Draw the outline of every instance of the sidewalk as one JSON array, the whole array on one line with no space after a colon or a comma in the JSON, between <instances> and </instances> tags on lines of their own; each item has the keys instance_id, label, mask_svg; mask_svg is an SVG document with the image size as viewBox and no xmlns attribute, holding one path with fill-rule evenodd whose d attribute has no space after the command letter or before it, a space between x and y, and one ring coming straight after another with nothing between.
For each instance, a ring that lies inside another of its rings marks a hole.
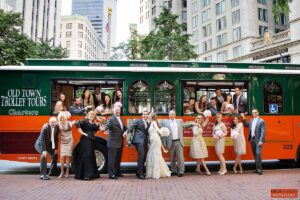
<instances>
[{"instance_id":1,"label":"sidewalk","mask_svg":"<svg viewBox=\"0 0 300 200\"><path fill-rule=\"evenodd\" d=\"M108 175L101 175L100 179L88 181L82 181L71 178L60 179L53 177L48 181L39 180L39 175L14 175L0 174L0 199L6 200L11 199L49 199L53 200L58 199L89 199L132 200L137 199L141 200L160 199L183 200L216 199L240 199L249 199L253 200L260 199L271 199L271 189L285 188L294 189L298 189L298 198L300 190L300 169L287 169L283 170L265 170L263 175L261 176L248 171L243 174L234 174L231 172L224 176L220 176L215 173L211 176L197 175L190 173L185 174L182 178L174 177L157 180L152 179L142 180L137 179L134 174L125 174L125 177L114 180L108 179Z\"/></svg>"}]
</instances>

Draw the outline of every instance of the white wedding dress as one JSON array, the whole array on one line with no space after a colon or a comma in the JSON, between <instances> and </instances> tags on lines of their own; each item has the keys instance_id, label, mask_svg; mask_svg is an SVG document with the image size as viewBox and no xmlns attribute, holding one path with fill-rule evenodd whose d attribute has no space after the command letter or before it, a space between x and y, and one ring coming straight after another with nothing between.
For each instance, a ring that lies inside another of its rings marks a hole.
<instances>
[{"instance_id":1,"label":"white wedding dress","mask_svg":"<svg viewBox=\"0 0 300 200\"><path fill-rule=\"evenodd\" d=\"M158 179L161 177L170 177L171 173L163 157L162 156L162 146L161 139L158 132L156 128L153 124L153 122L152 122L148 130L150 138L149 150L148 151L146 161L146 178L153 178Z\"/></svg>"}]
</instances>

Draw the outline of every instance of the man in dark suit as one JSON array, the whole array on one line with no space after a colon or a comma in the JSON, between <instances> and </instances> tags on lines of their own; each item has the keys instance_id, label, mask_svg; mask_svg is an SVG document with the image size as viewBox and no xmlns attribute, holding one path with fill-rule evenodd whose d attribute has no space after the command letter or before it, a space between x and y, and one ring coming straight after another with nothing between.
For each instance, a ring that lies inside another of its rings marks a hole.
<instances>
[{"instance_id":1,"label":"man in dark suit","mask_svg":"<svg viewBox=\"0 0 300 200\"><path fill-rule=\"evenodd\" d=\"M45 180L49 180L49 177L45 174L47 174L47 155L50 155L51 159L51 165L49 173L49 175L54 175L57 169L57 160L58 154L57 156L58 142L58 131L59 129L57 124L57 120L55 117L51 117L48 124L46 124L42 127L40 135L35 145L36 150L41 154L40 167L40 179Z\"/></svg>"},{"instance_id":2,"label":"man in dark suit","mask_svg":"<svg viewBox=\"0 0 300 200\"><path fill-rule=\"evenodd\" d=\"M246 113L247 111L247 99L242 95L242 91L240 87L236 87L235 90L235 95L234 93L233 97L234 113L237 114L242 113Z\"/></svg>"},{"instance_id":3,"label":"man in dark suit","mask_svg":"<svg viewBox=\"0 0 300 200\"><path fill-rule=\"evenodd\" d=\"M103 102L105 98L105 94L107 93L101 92L101 88L100 86L96 86L94 89L93 97L95 108L103 103Z\"/></svg>"},{"instance_id":4,"label":"man in dark suit","mask_svg":"<svg viewBox=\"0 0 300 200\"><path fill-rule=\"evenodd\" d=\"M217 106L216 99L217 98L213 97L210 99L210 103L208 105L208 109L211 111L212 115L216 115L218 112Z\"/></svg>"},{"instance_id":5,"label":"man in dark suit","mask_svg":"<svg viewBox=\"0 0 300 200\"><path fill-rule=\"evenodd\" d=\"M121 174L120 167L122 154L123 146L123 134L125 130L126 132L126 128L120 117L121 110L120 107L115 107L114 110L114 115L109 119L107 124L102 128L104 131L108 131L109 136L108 137L107 141L108 153L108 168L109 178L112 179L116 179L123 176L125 176Z\"/></svg>"},{"instance_id":6,"label":"man in dark suit","mask_svg":"<svg viewBox=\"0 0 300 200\"><path fill-rule=\"evenodd\" d=\"M142 114L142 118L140 119L134 120L132 124L128 127L127 132L131 132L134 131L133 141L132 142L135 146L138 153L138 158L137 160L138 164L137 171L137 175L139 179L145 179L144 172L143 173L146 159L146 155L148 150L148 131L149 125L147 121L148 117L148 113L145 109Z\"/></svg>"},{"instance_id":7,"label":"man in dark suit","mask_svg":"<svg viewBox=\"0 0 300 200\"><path fill-rule=\"evenodd\" d=\"M248 141L250 141L252 152L255 159L256 168L256 172L260 175L262 175L262 160L261 156L262 150L262 146L265 140L266 127L263 119L259 118L259 114L258 109L252 109L252 115L253 117L248 124L245 117L243 113L242 112L241 116L243 119L243 123L245 127L249 127L248 137Z\"/></svg>"},{"instance_id":8,"label":"man in dark suit","mask_svg":"<svg viewBox=\"0 0 300 200\"><path fill-rule=\"evenodd\" d=\"M217 108L217 111L220 112L221 110L222 105L226 98L226 95L224 99L224 96L222 93L222 90L219 88L218 87L215 91L216 96L215 96Z\"/></svg>"}]
</instances>

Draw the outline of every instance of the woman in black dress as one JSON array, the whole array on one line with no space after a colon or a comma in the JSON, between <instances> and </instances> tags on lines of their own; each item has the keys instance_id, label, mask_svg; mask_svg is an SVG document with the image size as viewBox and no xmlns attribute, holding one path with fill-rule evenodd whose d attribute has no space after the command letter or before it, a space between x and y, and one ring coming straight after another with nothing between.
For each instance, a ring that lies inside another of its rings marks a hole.
<instances>
[{"instance_id":1,"label":"woman in black dress","mask_svg":"<svg viewBox=\"0 0 300 200\"><path fill-rule=\"evenodd\" d=\"M94 111L90 111L86 116L85 119L81 120L76 123L76 127L78 128L78 132L82 135L79 142L77 158L75 160L75 179L86 179L84 180L99 178L99 175L97 167L96 162L94 147L95 134L99 129L99 124L95 121L96 119L96 114Z\"/></svg>"}]
</instances>

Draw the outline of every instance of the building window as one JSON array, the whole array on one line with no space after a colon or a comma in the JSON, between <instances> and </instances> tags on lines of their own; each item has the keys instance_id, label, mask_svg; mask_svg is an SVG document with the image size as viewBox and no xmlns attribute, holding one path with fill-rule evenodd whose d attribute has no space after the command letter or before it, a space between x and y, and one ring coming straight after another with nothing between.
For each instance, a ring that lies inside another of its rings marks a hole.
<instances>
[{"instance_id":1,"label":"building window","mask_svg":"<svg viewBox=\"0 0 300 200\"><path fill-rule=\"evenodd\" d=\"M217 53L217 61L220 62L225 62L227 59L228 54L227 51L222 51L224 52Z\"/></svg>"},{"instance_id":2,"label":"building window","mask_svg":"<svg viewBox=\"0 0 300 200\"><path fill-rule=\"evenodd\" d=\"M202 23L206 22L211 19L211 9L210 8L202 12Z\"/></svg>"},{"instance_id":3,"label":"building window","mask_svg":"<svg viewBox=\"0 0 300 200\"><path fill-rule=\"evenodd\" d=\"M78 38L83 38L83 32L78 32Z\"/></svg>"},{"instance_id":4,"label":"building window","mask_svg":"<svg viewBox=\"0 0 300 200\"><path fill-rule=\"evenodd\" d=\"M260 37L264 37L265 32L267 31L268 27L263 26L259 26L259 35Z\"/></svg>"},{"instance_id":5,"label":"building window","mask_svg":"<svg viewBox=\"0 0 300 200\"><path fill-rule=\"evenodd\" d=\"M142 113L143 111L144 110L148 110L146 111L150 112L151 103L150 92L150 88L149 84L144 81L140 80L137 80L130 85L129 90L129 91L128 112L132 114Z\"/></svg>"},{"instance_id":6,"label":"building window","mask_svg":"<svg viewBox=\"0 0 300 200\"><path fill-rule=\"evenodd\" d=\"M187 11L182 11L182 20L185 21L187 20Z\"/></svg>"},{"instance_id":7,"label":"building window","mask_svg":"<svg viewBox=\"0 0 300 200\"><path fill-rule=\"evenodd\" d=\"M267 10L266 9L258 8L258 18L260 21L267 22L268 21L267 14Z\"/></svg>"},{"instance_id":8,"label":"building window","mask_svg":"<svg viewBox=\"0 0 300 200\"><path fill-rule=\"evenodd\" d=\"M196 28L198 25L198 15L197 15L193 17L192 18L192 28Z\"/></svg>"},{"instance_id":9,"label":"building window","mask_svg":"<svg viewBox=\"0 0 300 200\"><path fill-rule=\"evenodd\" d=\"M238 47L234 47L233 50L233 58L236 58L241 56L242 54L242 50L241 46L236 46Z\"/></svg>"},{"instance_id":10,"label":"building window","mask_svg":"<svg viewBox=\"0 0 300 200\"><path fill-rule=\"evenodd\" d=\"M175 88L174 84L168 81L164 80L165 81L161 81L156 85L154 93L155 100L154 107L156 112L160 114L168 114L169 111L175 109Z\"/></svg>"},{"instance_id":11,"label":"building window","mask_svg":"<svg viewBox=\"0 0 300 200\"><path fill-rule=\"evenodd\" d=\"M72 23L67 23L66 25L66 29L72 29Z\"/></svg>"},{"instance_id":12,"label":"building window","mask_svg":"<svg viewBox=\"0 0 300 200\"><path fill-rule=\"evenodd\" d=\"M226 24L226 16L222 17L222 18L217 20L216 23L217 32L218 31L225 29L227 25Z\"/></svg>"},{"instance_id":13,"label":"building window","mask_svg":"<svg viewBox=\"0 0 300 200\"><path fill-rule=\"evenodd\" d=\"M155 16L156 14L156 6L152 7L152 16Z\"/></svg>"},{"instance_id":14,"label":"building window","mask_svg":"<svg viewBox=\"0 0 300 200\"><path fill-rule=\"evenodd\" d=\"M80 57L81 59L82 55L82 50L78 50L78 57Z\"/></svg>"},{"instance_id":15,"label":"building window","mask_svg":"<svg viewBox=\"0 0 300 200\"><path fill-rule=\"evenodd\" d=\"M265 113L274 114L279 114L283 112L283 91L281 86L277 83L273 81L269 81L271 82L266 83L264 87L264 111Z\"/></svg>"},{"instance_id":16,"label":"building window","mask_svg":"<svg viewBox=\"0 0 300 200\"><path fill-rule=\"evenodd\" d=\"M66 51L68 58L70 55L70 50L68 50Z\"/></svg>"},{"instance_id":17,"label":"building window","mask_svg":"<svg viewBox=\"0 0 300 200\"><path fill-rule=\"evenodd\" d=\"M78 24L78 29L83 30L83 24L79 23Z\"/></svg>"},{"instance_id":18,"label":"building window","mask_svg":"<svg viewBox=\"0 0 300 200\"><path fill-rule=\"evenodd\" d=\"M212 31L211 28L211 24L207 24L207 25L202 27L203 38L204 37L210 36Z\"/></svg>"},{"instance_id":19,"label":"building window","mask_svg":"<svg viewBox=\"0 0 300 200\"><path fill-rule=\"evenodd\" d=\"M235 7L239 5L239 0L231 0L231 4L232 8Z\"/></svg>"},{"instance_id":20,"label":"building window","mask_svg":"<svg viewBox=\"0 0 300 200\"><path fill-rule=\"evenodd\" d=\"M266 0L258 0L256 1L260 4L265 4L266 6Z\"/></svg>"},{"instance_id":21,"label":"building window","mask_svg":"<svg viewBox=\"0 0 300 200\"><path fill-rule=\"evenodd\" d=\"M67 31L66 33L66 37L72 37L72 32L71 31Z\"/></svg>"},{"instance_id":22,"label":"building window","mask_svg":"<svg viewBox=\"0 0 300 200\"><path fill-rule=\"evenodd\" d=\"M210 62L208 61L212 61L212 56L208 56L204 58L203 57L203 61Z\"/></svg>"},{"instance_id":23,"label":"building window","mask_svg":"<svg viewBox=\"0 0 300 200\"><path fill-rule=\"evenodd\" d=\"M78 41L78 48L82 48L82 41Z\"/></svg>"},{"instance_id":24,"label":"building window","mask_svg":"<svg viewBox=\"0 0 300 200\"><path fill-rule=\"evenodd\" d=\"M278 21L275 21L276 24L282 26L286 25L288 20L287 21L287 17L282 13L280 13L278 19Z\"/></svg>"},{"instance_id":25,"label":"building window","mask_svg":"<svg viewBox=\"0 0 300 200\"><path fill-rule=\"evenodd\" d=\"M216 15L218 15L224 13L226 10L226 1L224 0L216 4Z\"/></svg>"},{"instance_id":26,"label":"building window","mask_svg":"<svg viewBox=\"0 0 300 200\"><path fill-rule=\"evenodd\" d=\"M233 29L233 41L236 41L241 39L241 27L240 27Z\"/></svg>"},{"instance_id":27,"label":"building window","mask_svg":"<svg viewBox=\"0 0 300 200\"><path fill-rule=\"evenodd\" d=\"M71 44L71 41L66 41L66 48L70 48Z\"/></svg>"},{"instance_id":28,"label":"building window","mask_svg":"<svg viewBox=\"0 0 300 200\"><path fill-rule=\"evenodd\" d=\"M194 14L198 12L198 1L194 1L193 3L192 1L192 14Z\"/></svg>"},{"instance_id":29,"label":"building window","mask_svg":"<svg viewBox=\"0 0 300 200\"><path fill-rule=\"evenodd\" d=\"M240 10L235 10L237 11L232 12L232 23L233 25L239 23L240 21Z\"/></svg>"},{"instance_id":30,"label":"building window","mask_svg":"<svg viewBox=\"0 0 300 200\"><path fill-rule=\"evenodd\" d=\"M203 42L203 53L205 53L211 50L212 48L212 40L210 39L208 40Z\"/></svg>"},{"instance_id":31,"label":"building window","mask_svg":"<svg viewBox=\"0 0 300 200\"><path fill-rule=\"evenodd\" d=\"M210 0L201 0L202 2L202 8L210 4Z\"/></svg>"},{"instance_id":32,"label":"building window","mask_svg":"<svg viewBox=\"0 0 300 200\"><path fill-rule=\"evenodd\" d=\"M222 35L218 35L217 38L217 47L220 47L226 44L227 42L227 33L223 33Z\"/></svg>"},{"instance_id":33,"label":"building window","mask_svg":"<svg viewBox=\"0 0 300 200\"><path fill-rule=\"evenodd\" d=\"M193 42L197 42L199 37L198 36L198 30L194 30L196 31L193 31L192 40Z\"/></svg>"}]
</instances>

